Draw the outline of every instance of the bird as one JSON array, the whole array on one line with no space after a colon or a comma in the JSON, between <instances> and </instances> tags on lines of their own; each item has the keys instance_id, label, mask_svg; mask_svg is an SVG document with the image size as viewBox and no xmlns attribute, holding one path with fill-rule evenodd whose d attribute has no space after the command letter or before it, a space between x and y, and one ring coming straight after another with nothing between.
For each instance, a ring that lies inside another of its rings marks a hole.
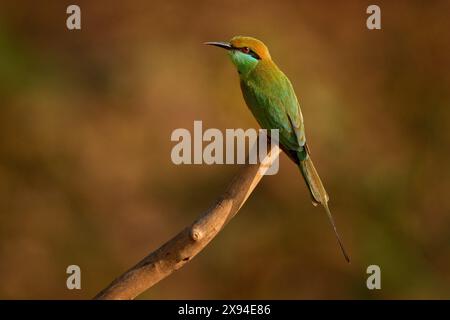
<instances>
[{"instance_id":1,"label":"bird","mask_svg":"<svg viewBox=\"0 0 450 320\"><path fill-rule=\"evenodd\" d=\"M311 154L306 139L304 121L298 100L293 87L289 79L279 68L273 60L266 45L261 41L253 37L245 36L236 36L227 42L207 42L203 44L219 47L227 50L229 56L239 75L240 85L245 102L262 129L278 129L280 147L299 168L308 188L313 205L322 205L328 217L341 250L346 261L350 263L350 259L337 230L336 225L328 205L329 197L311 158Z\"/></svg>"}]
</instances>

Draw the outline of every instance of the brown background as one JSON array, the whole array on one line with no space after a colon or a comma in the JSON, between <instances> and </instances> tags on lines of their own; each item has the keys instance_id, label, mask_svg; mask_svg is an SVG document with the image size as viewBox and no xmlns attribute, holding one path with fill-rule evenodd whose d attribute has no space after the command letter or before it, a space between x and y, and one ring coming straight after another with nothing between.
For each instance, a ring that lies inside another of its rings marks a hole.
<instances>
[{"instance_id":1,"label":"brown background","mask_svg":"<svg viewBox=\"0 0 450 320\"><path fill-rule=\"evenodd\" d=\"M312 207L299 171L283 154L277 176L265 177L234 221L191 263L140 297L145 298L289 298L450 298L450 202L449 61L449 1L378 1L382 11L382 31L369 31L365 26L369 1L355 1L349 4L320 1L267 2L263 1L38 1L0 3L0 298L55 298L72 299L89 298L127 268L168 239L208 207L232 177L239 166L175 166L170 159L172 130L182 127L192 130L193 120L203 120L204 128L248 128L257 126L242 99L235 70L222 50L201 45L203 41L226 40L237 34L255 36L266 42L276 63L288 74L301 100L311 152L331 197L331 207L353 260L352 265L345 264L322 209ZM65 25L67 5L77 3L82 9L82 31L68 31ZM65 286L67 265L76 264L82 268L82 291L68 291ZM382 291L369 291L366 287L366 267L372 263L382 267Z\"/></svg>"}]
</instances>

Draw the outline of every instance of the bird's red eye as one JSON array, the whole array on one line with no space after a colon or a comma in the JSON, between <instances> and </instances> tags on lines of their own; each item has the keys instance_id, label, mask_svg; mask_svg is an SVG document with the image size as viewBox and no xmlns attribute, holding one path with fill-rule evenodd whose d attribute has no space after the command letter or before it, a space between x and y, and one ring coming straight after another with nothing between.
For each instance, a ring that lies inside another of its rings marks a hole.
<instances>
[{"instance_id":1,"label":"bird's red eye","mask_svg":"<svg viewBox=\"0 0 450 320\"><path fill-rule=\"evenodd\" d=\"M242 49L241 47L241 52L248 54L250 51L251 50L247 47L243 47Z\"/></svg>"}]
</instances>

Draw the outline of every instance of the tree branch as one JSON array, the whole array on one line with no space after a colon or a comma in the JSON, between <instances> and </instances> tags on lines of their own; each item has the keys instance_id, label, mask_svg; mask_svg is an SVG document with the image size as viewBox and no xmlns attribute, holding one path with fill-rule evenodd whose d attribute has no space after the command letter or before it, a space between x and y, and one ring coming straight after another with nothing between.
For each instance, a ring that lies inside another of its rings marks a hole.
<instances>
[{"instance_id":1,"label":"tree branch","mask_svg":"<svg viewBox=\"0 0 450 320\"><path fill-rule=\"evenodd\" d=\"M257 164L245 164L229 185L223 194L216 200L215 204L190 225L155 251L151 253L137 264L116 279L107 287L99 293L94 299L104 300L109 299L119 300L126 299L133 299L140 294L177 270L182 267L202 250L224 227L237 213L261 179L270 167L270 159L276 159L281 151L275 143L263 161Z\"/></svg>"}]
</instances>

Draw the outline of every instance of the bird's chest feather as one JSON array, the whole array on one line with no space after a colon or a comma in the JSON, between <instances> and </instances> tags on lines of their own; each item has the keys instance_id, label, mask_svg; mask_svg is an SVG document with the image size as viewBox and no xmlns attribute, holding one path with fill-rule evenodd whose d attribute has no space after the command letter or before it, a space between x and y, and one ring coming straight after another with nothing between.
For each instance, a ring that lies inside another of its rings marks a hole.
<instances>
[{"instance_id":1,"label":"bird's chest feather","mask_svg":"<svg viewBox=\"0 0 450 320\"><path fill-rule=\"evenodd\" d=\"M257 120L263 128L270 129L279 129L281 130L289 125L287 121L284 105L285 101L284 97L286 93L284 91L280 80L269 74L263 73L241 81L241 89L247 105Z\"/></svg>"},{"instance_id":2,"label":"bird's chest feather","mask_svg":"<svg viewBox=\"0 0 450 320\"><path fill-rule=\"evenodd\" d=\"M296 130L298 129L300 123L302 128L302 119L299 112L298 103L289 81L282 73L266 72L263 71L251 74L248 78L241 79L241 89L247 105L262 128L269 129L279 129L280 139L281 143L295 150L304 144L304 141L299 141ZM298 132L302 133L302 129Z\"/></svg>"},{"instance_id":3,"label":"bird's chest feather","mask_svg":"<svg viewBox=\"0 0 450 320\"><path fill-rule=\"evenodd\" d=\"M267 79L259 77L256 78L241 80L241 88L245 101L247 105L262 127L269 129L278 128L283 119L282 118L284 111L282 106L278 98L281 96L276 84L270 78Z\"/></svg>"}]
</instances>

